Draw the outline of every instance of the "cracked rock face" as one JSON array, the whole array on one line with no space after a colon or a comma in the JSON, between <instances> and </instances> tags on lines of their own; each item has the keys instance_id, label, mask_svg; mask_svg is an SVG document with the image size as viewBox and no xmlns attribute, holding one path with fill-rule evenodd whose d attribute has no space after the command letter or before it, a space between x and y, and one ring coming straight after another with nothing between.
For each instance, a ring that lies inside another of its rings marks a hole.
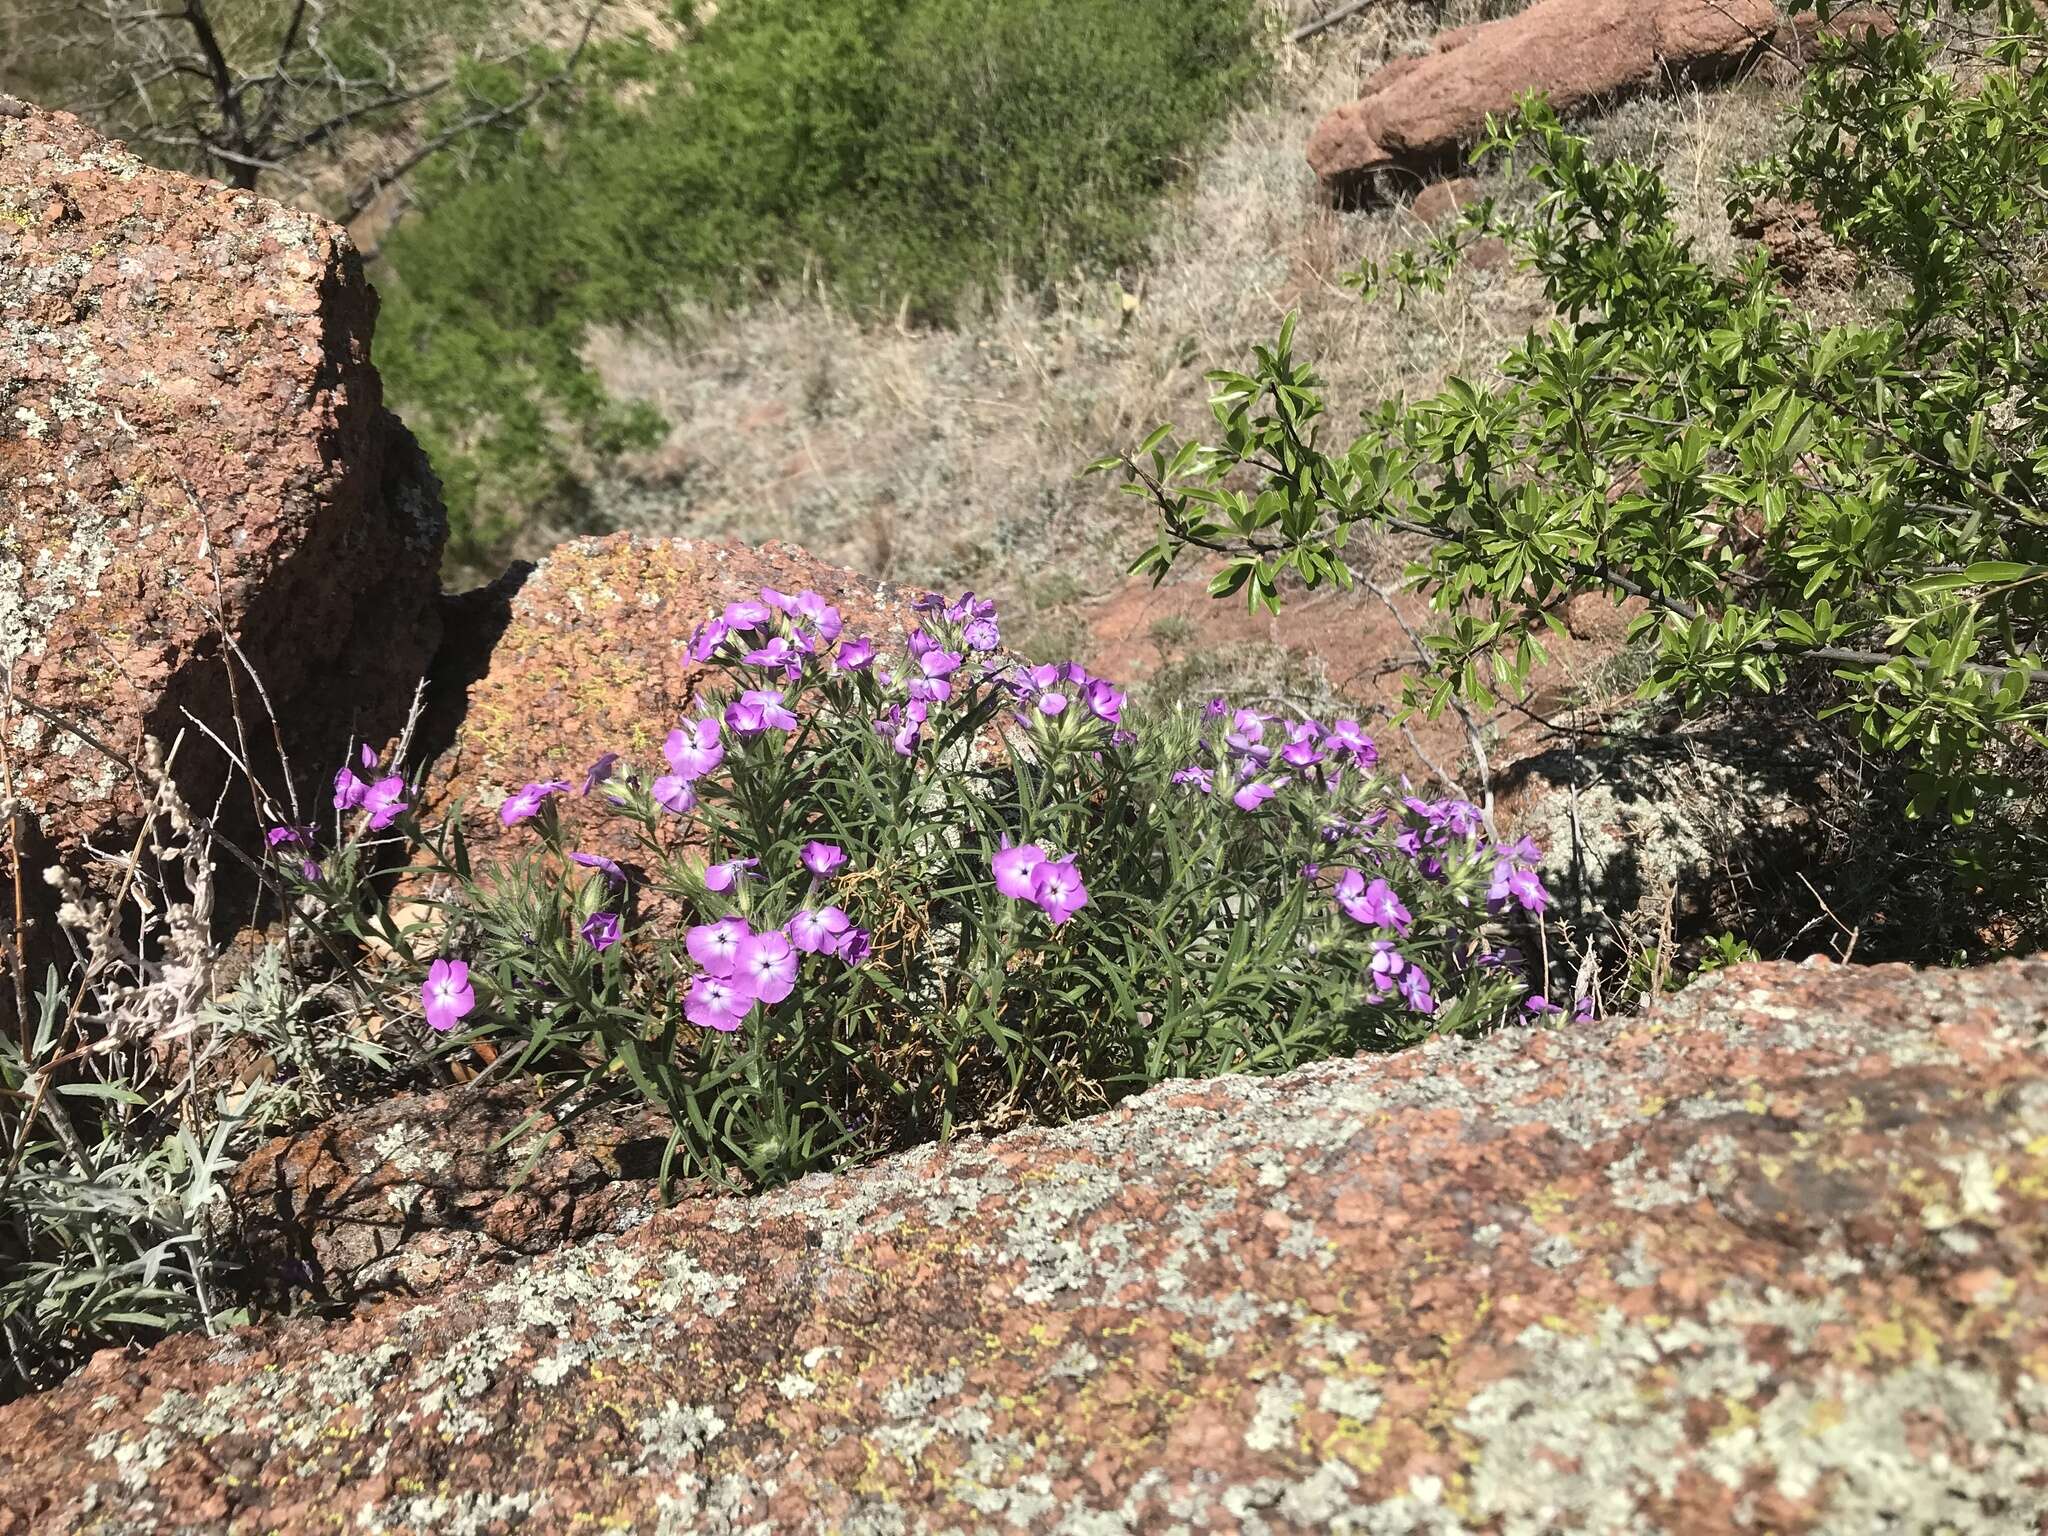
<instances>
[{"instance_id":1,"label":"cracked rock face","mask_svg":"<svg viewBox=\"0 0 2048 1536\"><path fill-rule=\"evenodd\" d=\"M138 1360L105 1354L63 1387L0 1411L0 1532L1201 1532L2013 1532L2048 1518L2048 1061L2048 961L1959 973L1753 965L1712 977L1646 1018L1321 1065L1278 1079L1171 1084L1080 1125L934 1149L747 1200L688 1200L635 1226L352 1315L166 1343Z\"/></svg>"},{"instance_id":2,"label":"cracked rock face","mask_svg":"<svg viewBox=\"0 0 2048 1536\"><path fill-rule=\"evenodd\" d=\"M303 1292L329 1307L386 1291L420 1294L481 1265L634 1226L656 1208L654 1181L671 1125L653 1109L614 1105L562 1120L545 1110L531 1082L401 1095L336 1117L312 1129L275 1139L250 1154L228 1181L222 1234L239 1257L281 1291Z\"/></svg>"},{"instance_id":3,"label":"cracked rock face","mask_svg":"<svg viewBox=\"0 0 2048 1536\"><path fill-rule=\"evenodd\" d=\"M122 763L141 759L143 738L185 736L174 771L192 804L213 808L228 758L192 720L236 742L235 709L273 792L280 792L262 695L274 709L287 752L306 781L330 773L353 735L381 742L400 726L413 688L438 641L438 560L446 530L436 482L406 431L383 407L369 348L377 301L344 234L321 220L254 195L151 169L69 117L11 103L0 117L0 668L12 673L15 701L2 722L17 780L48 842L68 860L88 841L125 847L140 810Z\"/></svg>"}]
</instances>

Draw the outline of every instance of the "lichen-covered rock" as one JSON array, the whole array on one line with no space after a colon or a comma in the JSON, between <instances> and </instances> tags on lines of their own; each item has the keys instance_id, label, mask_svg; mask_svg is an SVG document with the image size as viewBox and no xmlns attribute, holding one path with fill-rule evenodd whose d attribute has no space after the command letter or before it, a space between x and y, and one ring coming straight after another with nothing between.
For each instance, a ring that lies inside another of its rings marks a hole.
<instances>
[{"instance_id":1,"label":"lichen-covered rock","mask_svg":"<svg viewBox=\"0 0 2048 1536\"><path fill-rule=\"evenodd\" d=\"M1686 727L1663 735L1571 738L1511 762L1496 778L1497 813L1507 835L1531 837L1545 852L1544 879L1569 930L1623 951L1674 938L1682 941L1740 926L1745 912L1764 902L1810 860L1824 777L1814 754L1803 750L1795 733L1766 718L1754 729Z\"/></svg>"},{"instance_id":2,"label":"lichen-covered rock","mask_svg":"<svg viewBox=\"0 0 2048 1536\"><path fill-rule=\"evenodd\" d=\"M977 1532L1703 1532L2035 1531L2048 1514L2048 1129L2048 962L1955 973L1759 965L1715 976L1647 1018L1320 1065L1280 1079L1171 1084L1089 1122L927 1151L746 1201L701 1200L420 1304L385 1301L350 1319L177 1339L136 1360L107 1353L63 1387L0 1411L0 1532Z\"/></svg>"},{"instance_id":3,"label":"lichen-covered rock","mask_svg":"<svg viewBox=\"0 0 2048 1536\"><path fill-rule=\"evenodd\" d=\"M1542 0L1513 16L1441 33L1431 54L1393 61L1365 83L1358 100L1336 108L1319 123L1308 144L1308 160L1325 185L1344 198L1366 195L1379 174L1395 170L1412 178L1446 169L1479 139L1489 115L1507 115L1528 92L1543 92L1560 115L1686 82L1724 79L1760 53L1778 26L1773 0Z\"/></svg>"},{"instance_id":4,"label":"lichen-covered rock","mask_svg":"<svg viewBox=\"0 0 2048 1536\"><path fill-rule=\"evenodd\" d=\"M650 1215L656 1203L654 1184L671 1125L652 1108L611 1105L571 1116L548 1112L530 1083L509 1083L402 1095L265 1144L247 1158L228 1181L223 1234L235 1253L280 1292L305 1293L326 1304L347 1303L381 1291L420 1293L509 1256L542 1252L607 1231L622 1231Z\"/></svg>"},{"instance_id":5,"label":"lichen-covered rock","mask_svg":"<svg viewBox=\"0 0 2048 1536\"><path fill-rule=\"evenodd\" d=\"M352 735L380 740L396 731L438 639L437 568L445 531L435 480L407 433L384 408L368 349L377 300L345 235L320 219L250 194L151 169L69 117L11 103L0 115L0 671L12 675L4 728L18 786L57 853L127 845L140 805L122 765L141 760L145 736L167 744L184 731L174 770L192 804L212 810L229 760L193 718L227 742L242 742L281 801L266 696L289 756L309 782L339 759ZM229 817L249 811L248 795L220 802Z\"/></svg>"},{"instance_id":6,"label":"lichen-covered rock","mask_svg":"<svg viewBox=\"0 0 2048 1536\"><path fill-rule=\"evenodd\" d=\"M507 794L529 781L579 780L601 753L618 752L647 770L660 771L660 744L687 712L699 690L724 681L714 668L692 664L686 647L693 630L732 601L756 597L764 587L790 592L814 589L840 608L849 634L872 633L878 642L897 640L915 622L908 603L918 593L869 580L778 541L757 547L721 539L636 538L622 534L565 542L538 564L454 604L447 648L438 664L432 714L445 740L427 795L430 812L464 801L478 810L465 825L485 845L497 835L492 812ZM604 847L607 821L573 797L557 803L566 824Z\"/></svg>"}]
</instances>

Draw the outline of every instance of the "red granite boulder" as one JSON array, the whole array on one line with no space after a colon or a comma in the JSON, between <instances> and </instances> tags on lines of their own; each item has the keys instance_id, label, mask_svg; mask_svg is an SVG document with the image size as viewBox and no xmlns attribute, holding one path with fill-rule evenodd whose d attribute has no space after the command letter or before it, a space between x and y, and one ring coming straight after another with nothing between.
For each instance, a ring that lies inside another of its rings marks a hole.
<instances>
[{"instance_id":1,"label":"red granite boulder","mask_svg":"<svg viewBox=\"0 0 2048 1536\"><path fill-rule=\"evenodd\" d=\"M255 812L245 791L222 797L230 760L213 735L247 753L282 804L277 739L309 789L338 762L352 737L381 741L395 733L439 640L438 561L446 530L435 479L408 433L384 407L369 347L377 299L345 234L316 217L251 194L152 169L71 119L8 100L0 104L0 669L8 678L3 729L14 781L46 844L69 863L88 845L126 849L141 808L128 766L142 759L145 740L184 737L173 770L189 802L246 834Z\"/></svg>"},{"instance_id":2,"label":"red granite boulder","mask_svg":"<svg viewBox=\"0 0 2048 1536\"><path fill-rule=\"evenodd\" d=\"M1306 151L1312 168L1332 192L1345 200L1370 196L1380 175L1391 172L1410 182L1449 169L1481 137L1488 116L1507 114L1528 92L1543 92L1561 116L1685 82L1723 80L1765 50L1778 26L1773 0L1542 0L1513 16L1441 33L1431 54L1393 61L1366 82L1359 99L1333 110L1315 129Z\"/></svg>"}]
</instances>

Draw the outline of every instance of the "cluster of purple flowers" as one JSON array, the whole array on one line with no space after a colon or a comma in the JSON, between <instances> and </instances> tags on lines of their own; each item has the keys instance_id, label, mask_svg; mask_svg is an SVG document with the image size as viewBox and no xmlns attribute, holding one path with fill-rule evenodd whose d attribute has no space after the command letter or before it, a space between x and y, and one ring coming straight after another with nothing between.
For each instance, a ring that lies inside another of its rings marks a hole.
<instances>
[{"instance_id":1,"label":"cluster of purple flowers","mask_svg":"<svg viewBox=\"0 0 2048 1536\"><path fill-rule=\"evenodd\" d=\"M839 846L815 841L805 845L801 860L813 877L813 897L779 928L757 931L737 915L690 928L685 947L700 970L691 979L685 1003L685 1017L698 1026L722 1032L736 1031L757 1004L774 1006L794 991L801 954L825 955L852 966L863 962L873 950L870 933L854 924L842 906L815 902L815 889L846 865L846 855ZM713 869L722 869L725 889L755 860L737 860Z\"/></svg>"},{"instance_id":2,"label":"cluster of purple flowers","mask_svg":"<svg viewBox=\"0 0 2048 1536\"><path fill-rule=\"evenodd\" d=\"M1028 901L1039 907L1054 926L1061 925L1088 903L1089 894L1075 863L1070 857L1055 859L1041 846L1033 842L1014 847L1005 837L1002 848L991 857L992 874L999 893L1009 899Z\"/></svg>"},{"instance_id":3,"label":"cluster of purple flowers","mask_svg":"<svg viewBox=\"0 0 2048 1536\"><path fill-rule=\"evenodd\" d=\"M687 647L692 660L702 663L718 658L731 640L743 665L778 673L789 683L800 678L806 658L822 654L839 641L843 632L842 614L819 594L808 589L793 596L765 587L757 598L729 603L720 615L697 627Z\"/></svg>"},{"instance_id":4,"label":"cluster of purple flowers","mask_svg":"<svg viewBox=\"0 0 2048 1536\"><path fill-rule=\"evenodd\" d=\"M1346 769L1370 770L1378 761L1377 749L1355 719L1340 719L1328 726L1311 717L1283 725L1278 716L1251 708L1232 708L1226 699L1214 698L1205 707L1201 750L1211 761L1189 763L1173 773L1172 782L1209 796L1218 793L1219 777L1233 804L1245 812L1256 812L1296 778L1308 778L1329 786L1338 782Z\"/></svg>"},{"instance_id":5,"label":"cluster of purple flowers","mask_svg":"<svg viewBox=\"0 0 2048 1536\"><path fill-rule=\"evenodd\" d=\"M381 832L409 808L404 798L405 784L401 775L382 773L377 754L365 743L360 750L359 762L368 778L360 776L349 766L343 767L335 774L333 804L337 811L359 810L365 813L367 829Z\"/></svg>"},{"instance_id":6,"label":"cluster of purple flowers","mask_svg":"<svg viewBox=\"0 0 2048 1536\"><path fill-rule=\"evenodd\" d=\"M697 805L696 782L715 771L724 763L725 756L720 719L709 716L685 723L668 734L661 749L670 771L654 779L650 789L654 802L673 814L684 815Z\"/></svg>"},{"instance_id":7,"label":"cluster of purple flowers","mask_svg":"<svg viewBox=\"0 0 2048 1536\"><path fill-rule=\"evenodd\" d=\"M951 602L936 594L922 594L912 601L912 610L922 615L937 614L948 624L959 629L962 643L967 650L985 654L997 651L1001 642L996 603L991 599L978 598L970 590Z\"/></svg>"},{"instance_id":8,"label":"cluster of purple flowers","mask_svg":"<svg viewBox=\"0 0 2048 1536\"><path fill-rule=\"evenodd\" d=\"M1137 739L1123 727L1122 714L1128 696L1108 679L1093 675L1077 662L1018 667L1003 678L1006 687L1019 699L1021 707L1016 719L1043 736L1067 745L1098 745L1105 729L1109 746L1126 746Z\"/></svg>"}]
</instances>

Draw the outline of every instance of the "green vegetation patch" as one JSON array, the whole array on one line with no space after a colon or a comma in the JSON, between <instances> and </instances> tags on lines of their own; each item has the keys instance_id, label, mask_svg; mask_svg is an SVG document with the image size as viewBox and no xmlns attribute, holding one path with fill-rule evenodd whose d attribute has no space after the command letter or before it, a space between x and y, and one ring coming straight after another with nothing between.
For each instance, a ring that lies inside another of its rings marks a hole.
<instances>
[{"instance_id":1,"label":"green vegetation patch","mask_svg":"<svg viewBox=\"0 0 2048 1536\"><path fill-rule=\"evenodd\" d=\"M567 437L603 453L652 437L659 424L610 401L579 354L591 324L662 321L677 298L738 301L793 278L814 277L859 306L943 324L972 293L1008 275L1033 284L1072 270L1140 259L1157 194L1256 70L1250 0L754 0L704 26L687 46L667 53L637 42L602 50L585 94L430 177L429 216L402 225L385 248L395 273L379 353L394 396L448 475L459 559L477 557L508 532L509 508L569 491Z\"/></svg>"}]
</instances>

